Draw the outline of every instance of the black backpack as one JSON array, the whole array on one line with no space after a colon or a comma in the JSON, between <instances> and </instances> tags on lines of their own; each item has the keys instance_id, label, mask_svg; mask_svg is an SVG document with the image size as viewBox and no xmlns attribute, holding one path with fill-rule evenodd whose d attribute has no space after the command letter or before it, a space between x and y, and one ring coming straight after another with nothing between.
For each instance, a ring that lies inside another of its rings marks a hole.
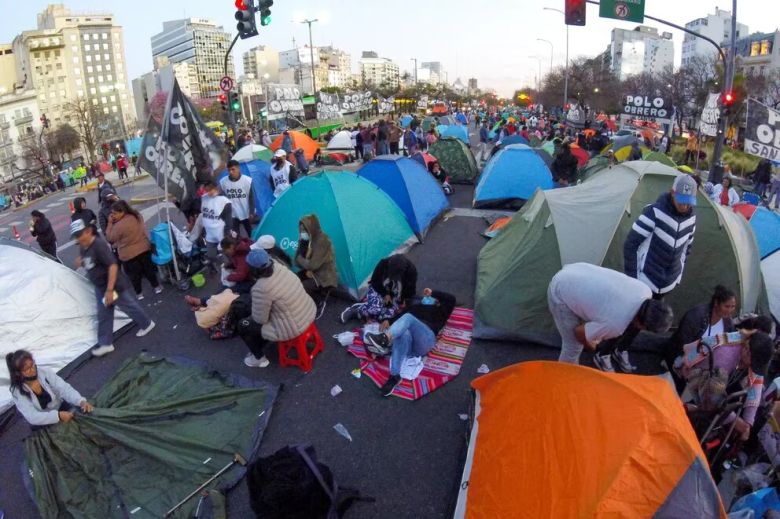
<instances>
[{"instance_id":1,"label":"black backpack","mask_svg":"<svg viewBox=\"0 0 780 519\"><path fill-rule=\"evenodd\" d=\"M251 507L258 519L339 519L355 501L363 501L374 502L373 498L360 497L360 493L355 489L339 488L330 469L325 465L317 461L315 450L311 445L285 446L270 456L259 459L248 466L247 478Z\"/></svg>"}]
</instances>

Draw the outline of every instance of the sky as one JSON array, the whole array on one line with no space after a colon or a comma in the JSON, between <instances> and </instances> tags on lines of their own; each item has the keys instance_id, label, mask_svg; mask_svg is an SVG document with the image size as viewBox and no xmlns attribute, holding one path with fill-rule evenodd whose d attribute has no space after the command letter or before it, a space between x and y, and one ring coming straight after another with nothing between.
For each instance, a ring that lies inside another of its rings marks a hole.
<instances>
[{"instance_id":1,"label":"sky","mask_svg":"<svg viewBox=\"0 0 780 519\"><path fill-rule=\"evenodd\" d=\"M288 49L308 43L307 25L292 21L304 18L320 19L312 25L314 45L332 45L351 53L354 69L363 50L373 50L399 64L401 70L413 71L413 60L442 62L450 82L460 77L464 85L469 77L476 77L481 88L495 88L501 96L509 96L517 88L534 85L540 68L542 76L549 71L551 53L554 67L564 66L566 30L562 14L543 8L564 9L564 0L394 0L390 3L371 0L276 0L272 10L272 24L260 29L260 36L237 42L233 53L238 75L242 72L241 53L257 45L269 45L277 50ZM161 31L163 21L192 17L210 18L235 35L234 0L153 1L149 0L70 0L64 5L77 12L110 11L124 29L126 60L130 80L152 70L150 37ZM570 58L597 55L608 47L613 27L633 29L637 24L598 18L598 6L588 5L586 27L570 27ZM646 13L681 25L715 11L716 6L729 10L732 2L703 0L646 0ZM780 17L780 2L773 0L739 0L737 18L753 32L773 32ZM21 31L36 28L36 16L49 2L38 0L14 2L13 15L0 17L0 43L11 42ZM678 66L683 33L647 20L645 24L673 33ZM549 40L552 46L537 38Z\"/></svg>"}]
</instances>

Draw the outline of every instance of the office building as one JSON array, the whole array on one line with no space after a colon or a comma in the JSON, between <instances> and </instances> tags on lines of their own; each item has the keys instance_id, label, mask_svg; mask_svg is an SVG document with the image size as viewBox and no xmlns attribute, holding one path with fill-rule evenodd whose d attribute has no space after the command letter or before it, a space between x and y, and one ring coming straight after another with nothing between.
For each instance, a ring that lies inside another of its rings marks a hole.
<instances>
[{"instance_id":1,"label":"office building","mask_svg":"<svg viewBox=\"0 0 780 519\"><path fill-rule=\"evenodd\" d=\"M366 86L382 86L397 87L399 84L399 69L398 65L388 58L384 58L378 57L377 53L372 51L364 51L361 58L358 63L361 75L361 81Z\"/></svg>"},{"instance_id":2,"label":"office building","mask_svg":"<svg viewBox=\"0 0 780 519\"><path fill-rule=\"evenodd\" d=\"M279 83L280 56L278 51L268 46L260 45L248 51L243 54L244 73L247 75L262 81L273 83Z\"/></svg>"},{"instance_id":3,"label":"office building","mask_svg":"<svg viewBox=\"0 0 780 519\"><path fill-rule=\"evenodd\" d=\"M645 26L639 26L632 30L616 28L612 30L612 37L610 50L612 71L621 80L629 76L645 73L657 74L674 65L674 46L671 33L665 32L660 34L656 28Z\"/></svg>"},{"instance_id":4,"label":"office building","mask_svg":"<svg viewBox=\"0 0 780 519\"><path fill-rule=\"evenodd\" d=\"M715 13L694 20L685 24L686 28L709 38L719 44L730 42L731 36L731 12L716 8ZM685 32L682 47L682 54L681 67L687 67L695 57L705 58L710 57L716 57L718 53L714 46L709 42ZM738 22L736 34L737 40L749 34L748 26Z\"/></svg>"},{"instance_id":5,"label":"office building","mask_svg":"<svg viewBox=\"0 0 780 519\"><path fill-rule=\"evenodd\" d=\"M312 58L314 63L314 77L317 89L328 87L348 88L351 84L352 73L351 68L351 56L344 51L331 46L310 48L307 46L279 52L280 82L285 83L294 83L300 85L303 91L307 93L313 92L312 77Z\"/></svg>"},{"instance_id":6,"label":"office building","mask_svg":"<svg viewBox=\"0 0 780 519\"><path fill-rule=\"evenodd\" d=\"M35 90L26 90L0 96L0 181L9 182L24 175L24 169L39 167L41 163L29 165L25 159L25 148L30 141L34 145L40 134L41 129L40 114Z\"/></svg>"},{"instance_id":7,"label":"office building","mask_svg":"<svg viewBox=\"0 0 780 519\"><path fill-rule=\"evenodd\" d=\"M418 82L436 85L447 83L447 75L441 62L422 62L417 72L417 78Z\"/></svg>"},{"instance_id":8,"label":"office building","mask_svg":"<svg viewBox=\"0 0 780 519\"><path fill-rule=\"evenodd\" d=\"M231 35L215 23L207 19L195 18L189 18L178 20L163 22L163 31L151 37L152 52L153 60L164 55L172 64L184 62L194 66L197 73L197 81L199 88L199 97L206 98L213 98L221 94L220 81L225 74L224 60L231 41ZM235 72L231 55L228 60L227 75L235 79Z\"/></svg>"},{"instance_id":9,"label":"office building","mask_svg":"<svg viewBox=\"0 0 780 519\"><path fill-rule=\"evenodd\" d=\"M469 78L468 80L468 84L467 88L469 93L476 92L478 89L478 82L477 78Z\"/></svg>"},{"instance_id":10,"label":"office building","mask_svg":"<svg viewBox=\"0 0 780 519\"><path fill-rule=\"evenodd\" d=\"M144 120L148 115L146 108L150 100L160 92L169 93L172 89L174 80L177 80L181 91L190 98L198 98L200 94L200 88L196 67L192 64L187 62L169 63L166 56L159 56L155 61L155 69L137 78L132 81L132 90L135 109L139 118Z\"/></svg>"}]
</instances>

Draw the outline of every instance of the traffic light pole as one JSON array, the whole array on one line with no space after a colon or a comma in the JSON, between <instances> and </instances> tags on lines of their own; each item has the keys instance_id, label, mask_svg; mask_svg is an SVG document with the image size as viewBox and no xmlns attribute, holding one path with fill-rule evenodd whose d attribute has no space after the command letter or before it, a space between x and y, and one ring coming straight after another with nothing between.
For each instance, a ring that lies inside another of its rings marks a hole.
<instances>
[{"instance_id":1,"label":"traffic light pole","mask_svg":"<svg viewBox=\"0 0 780 519\"><path fill-rule=\"evenodd\" d=\"M228 127L232 130L234 139L237 143L237 127L235 118L235 114L232 109L232 106L230 106L230 96L228 92ZM224 61L224 76L228 76L228 67L230 54L234 46L239 38L239 34L236 34L225 54Z\"/></svg>"}]
</instances>

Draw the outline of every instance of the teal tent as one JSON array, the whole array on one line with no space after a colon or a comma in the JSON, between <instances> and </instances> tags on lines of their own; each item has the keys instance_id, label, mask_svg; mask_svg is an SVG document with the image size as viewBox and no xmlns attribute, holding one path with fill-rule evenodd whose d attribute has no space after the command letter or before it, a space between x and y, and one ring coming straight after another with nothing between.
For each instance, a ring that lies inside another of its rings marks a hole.
<instances>
[{"instance_id":1,"label":"teal tent","mask_svg":"<svg viewBox=\"0 0 780 519\"><path fill-rule=\"evenodd\" d=\"M334 245L340 284L355 298L362 296L365 291L367 281L379 261L415 238L404 214L395 202L376 185L350 172L327 171L307 176L296 182L278 198L255 231L255 239L261 235L269 234L274 236L278 245L292 258L296 254L298 235L298 223L301 217L308 214L316 214L324 231L330 238Z\"/></svg>"}]
</instances>

